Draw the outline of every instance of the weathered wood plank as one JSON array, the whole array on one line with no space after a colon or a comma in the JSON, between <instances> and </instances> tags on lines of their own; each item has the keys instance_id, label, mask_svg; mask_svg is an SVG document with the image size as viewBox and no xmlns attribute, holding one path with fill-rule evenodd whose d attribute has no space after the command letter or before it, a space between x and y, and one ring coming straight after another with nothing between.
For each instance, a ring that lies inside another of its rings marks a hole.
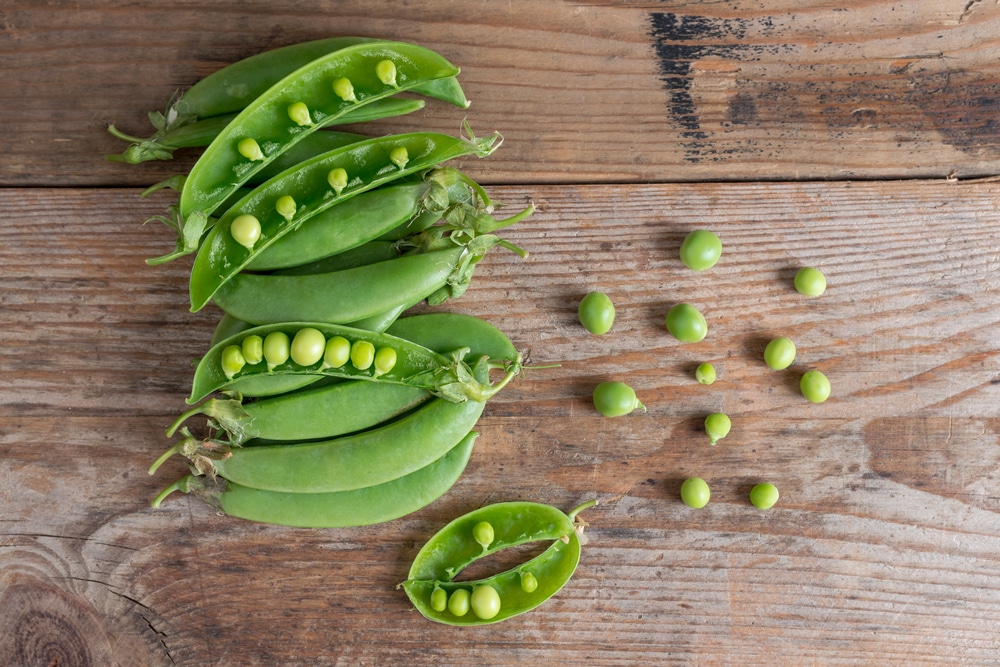
<instances>
[{"instance_id":1,"label":"weathered wood plank","mask_svg":"<svg viewBox=\"0 0 1000 667\"><path fill-rule=\"evenodd\" d=\"M125 147L103 130L112 123L135 134L151 131L144 114L164 108L169 98L220 67L268 48L333 35L357 34L415 41L438 50L463 68L462 80L474 104L467 112L434 103L417 115L361 128L373 134L424 129L456 133L465 115L480 132L502 131L508 144L490 160L469 165L473 174L489 183L640 182L928 177L993 175L1000 172L1000 133L995 119L1000 99L1000 7L996 3L938 0L901 4L884 0L803 3L686 1L641 3L612 0L577 3L519 0L503 3L407 3L348 0L324 11L302 0L234 4L102 2L7 3L0 16L0 124L0 185L147 185L190 167L192 156L132 170L100 159Z\"/></svg>"},{"instance_id":2,"label":"weathered wood plank","mask_svg":"<svg viewBox=\"0 0 1000 667\"><path fill-rule=\"evenodd\" d=\"M0 662L7 664L139 665L530 664L991 664L1000 650L1000 486L1000 388L1000 257L996 244L999 185L920 182L490 188L496 199L515 207L533 199L539 211L507 235L532 253L525 261L499 251L484 259L471 290L448 308L493 320L547 369L528 370L489 405L479 427L482 435L467 472L448 496L422 511L387 525L347 530L293 530L229 520L192 498L173 497L157 512L147 506L152 495L184 470L177 461L151 479L143 470L167 444L161 430L183 406L192 360L203 351L217 314L186 312L185 261L152 269L142 262L171 244L167 229L139 223L162 208L166 196L140 201L135 190L1 190L0 200L0 506ZM455 631L424 622L395 588L423 540L453 516L488 502L528 498L568 508L591 496L603 503L587 512L590 540L575 579L541 610L490 628ZM596 416L588 400L593 384L605 378L628 378L649 410L614 421ZM696 275L676 261L676 248L687 230L705 225L719 232L727 248L721 264ZM662 314L680 298L703 307L712 328L704 343L680 346L663 331ZM617 301L618 321L606 337L588 336L575 322L576 301L590 288L604 289ZM786 374L766 370L759 358L766 339L789 334L799 345L799 362ZM808 406L795 393L796 374L808 366L823 369L833 381L833 399ZM831 281L827 295L810 301L793 292L790 277L800 264L820 264ZM676 498L680 480L693 474L710 480L714 501L702 511L687 510ZM704 414L717 408L733 416L734 432L713 449L698 428ZM763 478L779 484L783 499L766 514L746 502L748 486ZM709 388L692 381L692 366L705 359L717 364L721 379Z\"/></svg>"}]
</instances>

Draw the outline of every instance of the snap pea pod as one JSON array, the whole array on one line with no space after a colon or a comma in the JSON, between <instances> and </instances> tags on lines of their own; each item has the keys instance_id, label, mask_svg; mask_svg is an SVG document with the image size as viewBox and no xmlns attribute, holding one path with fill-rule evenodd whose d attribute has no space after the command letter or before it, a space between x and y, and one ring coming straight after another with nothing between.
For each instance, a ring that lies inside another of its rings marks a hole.
<instances>
[{"instance_id":1,"label":"snap pea pod","mask_svg":"<svg viewBox=\"0 0 1000 667\"><path fill-rule=\"evenodd\" d=\"M312 61L279 81L247 105L205 150L190 171L181 194L179 208L184 219L196 212L211 216L218 205L272 159L311 132L333 123L354 108L436 80L456 76L460 70L435 52L412 44L381 41L351 45ZM387 82L378 74L381 62L392 62L394 73L392 80Z\"/></svg>"},{"instance_id":2,"label":"snap pea pod","mask_svg":"<svg viewBox=\"0 0 1000 667\"><path fill-rule=\"evenodd\" d=\"M478 434L471 431L466 437L441 458L405 476L374 486L348 491L325 493L285 493L259 490L219 479L214 482L203 477L188 475L166 489L154 500L153 507L159 507L164 498L174 491L196 494L227 515L253 521L286 526L313 528L333 528L370 525L391 521L421 509L444 495L457 481L465 469Z\"/></svg>"},{"instance_id":3,"label":"snap pea pod","mask_svg":"<svg viewBox=\"0 0 1000 667\"><path fill-rule=\"evenodd\" d=\"M357 143L312 158L262 184L224 214L213 227L200 247L191 272L190 283L191 311L200 310L222 285L247 266L257 254L310 218L335 204L409 174L423 171L450 159L466 155L487 156L498 146L499 134L485 139L458 138L432 133L415 133L378 138ZM250 215L259 225L257 237L251 244L240 243L233 235L233 222ZM296 209L291 219L287 219L277 211L277 202L286 196L292 199ZM391 160L404 152L407 158L402 167ZM331 172L344 180L335 188L330 183ZM189 176L184 188L192 181Z\"/></svg>"},{"instance_id":4,"label":"snap pea pod","mask_svg":"<svg viewBox=\"0 0 1000 667\"><path fill-rule=\"evenodd\" d=\"M376 240L368 242L350 250L299 265L281 269L274 270L271 275L286 276L324 274L369 265L402 257L403 251L399 244L392 241Z\"/></svg>"},{"instance_id":5,"label":"snap pea pod","mask_svg":"<svg viewBox=\"0 0 1000 667\"><path fill-rule=\"evenodd\" d=\"M458 349L446 356L412 342L390 335L324 323L280 323L247 329L214 345L197 364L188 403L193 404L237 380L264 375L307 375L388 382L423 388L438 396L457 402L485 400L501 389L519 369L520 359L513 361L503 379L493 384L476 380L473 368L464 359L468 348ZM323 346L332 347L334 342L353 348L357 345L375 350L389 349L395 353L395 364L380 372L376 364L361 368L352 362L339 361L331 363L330 349L324 352ZM264 357L250 360L239 351L245 348L248 339L263 341ZM295 351L299 334L308 342L309 359L296 358Z\"/></svg>"}]
</instances>

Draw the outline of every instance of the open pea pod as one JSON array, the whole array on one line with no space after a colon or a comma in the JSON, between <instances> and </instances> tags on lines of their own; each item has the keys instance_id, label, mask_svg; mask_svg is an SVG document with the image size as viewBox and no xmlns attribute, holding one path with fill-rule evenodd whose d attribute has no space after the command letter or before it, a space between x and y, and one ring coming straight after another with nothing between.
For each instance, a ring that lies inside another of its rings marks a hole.
<instances>
[{"instance_id":1,"label":"open pea pod","mask_svg":"<svg viewBox=\"0 0 1000 667\"><path fill-rule=\"evenodd\" d=\"M378 138L356 143L319 155L283 172L256 188L219 218L201 245L192 268L190 280L191 311L198 311L210 300L219 288L247 266L259 253L315 215L342 201L413 173L422 172L450 159L468 155L487 156L498 146L499 134L484 139L455 137L434 133L413 133Z\"/></svg>"},{"instance_id":2,"label":"open pea pod","mask_svg":"<svg viewBox=\"0 0 1000 667\"><path fill-rule=\"evenodd\" d=\"M188 175L180 199L180 213L184 219L195 213L210 215L233 192L270 161L313 131L331 124L358 107L437 80L456 76L460 70L438 54L419 46L398 42L378 41L349 46L312 61L277 82L244 108L220 133L205 150Z\"/></svg>"}]
</instances>

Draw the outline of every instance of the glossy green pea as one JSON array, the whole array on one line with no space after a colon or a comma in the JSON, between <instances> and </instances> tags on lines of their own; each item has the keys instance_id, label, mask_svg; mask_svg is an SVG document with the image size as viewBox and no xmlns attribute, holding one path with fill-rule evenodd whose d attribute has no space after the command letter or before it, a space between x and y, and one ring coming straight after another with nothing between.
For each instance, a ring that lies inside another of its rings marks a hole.
<instances>
[{"instance_id":1,"label":"glossy green pea","mask_svg":"<svg viewBox=\"0 0 1000 667\"><path fill-rule=\"evenodd\" d=\"M624 382L616 381L607 381L599 384L594 389L592 398L595 407L599 413L606 417L615 417L627 415L639 408L645 411L645 407L638 399L633 389Z\"/></svg>"},{"instance_id":2,"label":"glossy green pea","mask_svg":"<svg viewBox=\"0 0 1000 667\"><path fill-rule=\"evenodd\" d=\"M442 612L446 610L448 597L447 591L439 587L435 587L431 594L430 602L431 608L438 612Z\"/></svg>"},{"instance_id":3,"label":"glossy green pea","mask_svg":"<svg viewBox=\"0 0 1000 667\"><path fill-rule=\"evenodd\" d=\"M691 508L698 509L705 507L708 503L710 499L710 488L703 478L693 477L687 479L682 483L680 493L682 501Z\"/></svg>"},{"instance_id":4,"label":"glossy green pea","mask_svg":"<svg viewBox=\"0 0 1000 667\"><path fill-rule=\"evenodd\" d=\"M449 613L456 617L462 617L469 613L471 602L471 592L466 588L462 587L452 591L448 598L448 603L447 608Z\"/></svg>"},{"instance_id":5,"label":"glossy green pea","mask_svg":"<svg viewBox=\"0 0 1000 667\"><path fill-rule=\"evenodd\" d=\"M680 249L680 257L683 263L689 268L696 271L704 271L714 266L720 258L722 253L722 242L716 234L708 230L699 229L692 231L685 237Z\"/></svg>"},{"instance_id":6,"label":"glossy green pea","mask_svg":"<svg viewBox=\"0 0 1000 667\"><path fill-rule=\"evenodd\" d=\"M242 353L240 346L236 345L228 345L222 350L220 367L227 378L231 378L242 370L247 363Z\"/></svg>"},{"instance_id":7,"label":"glossy green pea","mask_svg":"<svg viewBox=\"0 0 1000 667\"><path fill-rule=\"evenodd\" d=\"M536 577L532 572L526 571L522 571L520 574L520 583L522 591L526 593L532 593L538 589L538 581Z\"/></svg>"},{"instance_id":8,"label":"glossy green pea","mask_svg":"<svg viewBox=\"0 0 1000 667\"><path fill-rule=\"evenodd\" d=\"M365 340L358 340L352 343L350 355L351 362L355 368L362 371L370 368L373 364L375 356L375 348L371 341Z\"/></svg>"},{"instance_id":9,"label":"glossy green pea","mask_svg":"<svg viewBox=\"0 0 1000 667\"><path fill-rule=\"evenodd\" d=\"M263 340L262 348L268 371L271 371L278 366L286 363L290 356L291 339L284 331L273 331L266 334Z\"/></svg>"},{"instance_id":10,"label":"glossy green pea","mask_svg":"<svg viewBox=\"0 0 1000 667\"><path fill-rule=\"evenodd\" d=\"M480 584L475 586L472 590L470 598L470 606L473 613L476 617L482 620L490 620L495 618L499 613L501 609L501 600L499 592L490 584Z\"/></svg>"},{"instance_id":11,"label":"glossy green pea","mask_svg":"<svg viewBox=\"0 0 1000 667\"><path fill-rule=\"evenodd\" d=\"M709 363L702 363L696 368L695 375L696 380L701 384L710 385L716 381L717 377L717 372L713 365Z\"/></svg>"},{"instance_id":12,"label":"glossy green pea","mask_svg":"<svg viewBox=\"0 0 1000 667\"><path fill-rule=\"evenodd\" d=\"M326 340L322 332L312 327L305 327L295 333L290 346L290 357L293 363L305 367L311 366L318 363L323 358L326 347Z\"/></svg>"},{"instance_id":13,"label":"glossy green pea","mask_svg":"<svg viewBox=\"0 0 1000 667\"><path fill-rule=\"evenodd\" d=\"M277 213L287 220L291 220L296 215L297 207L294 198L288 195L285 195L277 199L275 206Z\"/></svg>"},{"instance_id":14,"label":"glossy green pea","mask_svg":"<svg viewBox=\"0 0 1000 667\"><path fill-rule=\"evenodd\" d=\"M351 355L351 342L342 336L333 336L327 341L324 353L324 362L328 367L335 368L340 368L350 361Z\"/></svg>"},{"instance_id":15,"label":"glossy green pea","mask_svg":"<svg viewBox=\"0 0 1000 667\"><path fill-rule=\"evenodd\" d=\"M392 60L385 59L376 64L376 75L385 85L396 86L396 80L397 70L395 65Z\"/></svg>"},{"instance_id":16,"label":"glossy green pea","mask_svg":"<svg viewBox=\"0 0 1000 667\"><path fill-rule=\"evenodd\" d=\"M236 216L231 225L231 233L234 240L242 246L252 251L261 234L261 227L258 219L255 216L248 214Z\"/></svg>"},{"instance_id":17,"label":"glossy green pea","mask_svg":"<svg viewBox=\"0 0 1000 667\"><path fill-rule=\"evenodd\" d=\"M397 42L370 42L349 46L315 60L289 74L247 105L207 148L191 170L182 191L179 205L180 215L185 220L197 210L210 216L221 203L272 158L320 127L332 124L357 105L389 97L397 93L437 79L454 77L459 70L435 52L414 45ZM387 86L375 76L375 64L392 53L398 69L405 69L405 81L395 86ZM269 148L259 159L251 163L233 150L241 137L253 137L260 146ZM316 121L311 126L300 126L288 117L287 106L298 101L308 104ZM350 79L342 75L350 72Z\"/></svg>"},{"instance_id":18,"label":"glossy green pea","mask_svg":"<svg viewBox=\"0 0 1000 667\"><path fill-rule=\"evenodd\" d=\"M592 291L585 295L578 307L578 319L587 331L596 335L603 335L611 329L615 318L615 308L611 298L602 292Z\"/></svg>"},{"instance_id":19,"label":"glossy green pea","mask_svg":"<svg viewBox=\"0 0 1000 667\"><path fill-rule=\"evenodd\" d=\"M684 342L698 342L704 339L707 334L708 328L706 320L702 314L692 305L685 303L679 303L671 308L666 315L666 329L678 340Z\"/></svg>"},{"instance_id":20,"label":"glossy green pea","mask_svg":"<svg viewBox=\"0 0 1000 667\"><path fill-rule=\"evenodd\" d=\"M154 501L152 506L157 507L172 491L195 492L212 506L233 517L276 525L310 528L335 528L370 525L390 521L412 513L430 504L446 493L464 472L478 434L471 432L443 456L424 467L404 476L378 485L347 491L324 493L282 493L251 488L220 479L216 485L210 478L188 475L166 489Z\"/></svg>"},{"instance_id":21,"label":"glossy green pea","mask_svg":"<svg viewBox=\"0 0 1000 667\"><path fill-rule=\"evenodd\" d=\"M788 368L794 361L796 354L796 348L794 342L790 339L786 337L779 337L771 340L766 346L764 352L764 359L767 366L775 370L782 370Z\"/></svg>"},{"instance_id":22,"label":"glossy green pea","mask_svg":"<svg viewBox=\"0 0 1000 667\"><path fill-rule=\"evenodd\" d=\"M259 145L255 139L251 138L244 138L238 142L237 149L240 155L250 161L259 161L264 159L264 155Z\"/></svg>"},{"instance_id":23,"label":"glossy green pea","mask_svg":"<svg viewBox=\"0 0 1000 667\"><path fill-rule=\"evenodd\" d=\"M495 538L495 532L492 524L484 520L475 524L472 529L473 537L484 549L488 548Z\"/></svg>"},{"instance_id":24,"label":"glossy green pea","mask_svg":"<svg viewBox=\"0 0 1000 667\"><path fill-rule=\"evenodd\" d=\"M769 509L775 505L779 498L779 492L775 485L768 483L760 483L753 486L750 492L749 497L752 504L759 509L765 510Z\"/></svg>"},{"instance_id":25,"label":"glossy green pea","mask_svg":"<svg viewBox=\"0 0 1000 667\"><path fill-rule=\"evenodd\" d=\"M313 123L308 107L305 103L300 101L294 103L289 106L287 112L290 119L300 126L307 126Z\"/></svg>"},{"instance_id":26,"label":"glossy green pea","mask_svg":"<svg viewBox=\"0 0 1000 667\"><path fill-rule=\"evenodd\" d=\"M800 390L803 396L809 401L815 403L821 403L827 400L831 393L831 385L827 377L821 372L817 370L811 370L804 373L800 381Z\"/></svg>"},{"instance_id":27,"label":"glossy green pea","mask_svg":"<svg viewBox=\"0 0 1000 667\"><path fill-rule=\"evenodd\" d=\"M395 180L407 174L430 168L455 157L474 154L483 157L492 152L499 136L474 141L429 133L415 133L378 138L343 147L307 160L256 188L220 217L200 246L191 271L190 288L192 311L200 310L219 288L244 269L254 257L278 239L296 229L307 220L345 199ZM244 214L255 215L261 224L261 237L252 252L234 241L229 231L233 219ZM274 208L276 200L284 195L293 196L302 212L291 222L277 213ZM405 169L384 170L390 152L400 146L407 146L410 159ZM339 194L332 193L326 176L334 169L343 169L352 180ZM190 175L185 183L185 188L193 181Z\"/></svg>"},{"instance_id":28,"label":"glossy green pea","mask_svg":"<svg viewBox=\"0 0 1000 667\"><path fill-rule=\"evenodd\" d=\"M375 375L379 376L389 372L394 368L398 358L396 351L391 348L385 347L376 350L373 360L373 366L375 371Z\"/></svg>"},{"instance_id":29,"label":"glossy green pea","mask_svg":"<svg viewBox=\"0 0 1000 667\"><path fill-rule=\"evenodd\" d=\"M245 362L252 365L261 363L263 360L263 340L260 336L254 335L250 335L243 339L241 349Z\"/></svg>"},{"instance_id":30,"label":"glossy green pea","mask_svg":"<svg viewBox=\"0 0 1000 667\"><path fill-rule=\"evenodd\" d=\"M391 162L401 169L404 169L409 161L409 156L407 148L404 146L400 146L393 149L390 153L389 157Z\"/></svg>"},{"instance_id":31,"label":"glossy green pea","mask_svg":"<svg viewBox=\"0 0 1000 667\"><path fill-rule=\"evenodd\" d=\"M731 420L725 413L711 413L705 418L704 425L705 432L709 436L711 445L715 445L720 440L726 437L729 433L731 429Z\"/></svg>"},{"instance_id":32,"label":"glossy green pea","mask_svg":"<svg viewBox=\"0 0 1000 667\"><path fill-rule=\"evenodd\" d=\"M797 271L794 280L794 284L797 291L801 294L812 297L820 296L825 292L827 285L826 277L820 270L812 267L803 267Z\"/></svg>"}]
</instances>

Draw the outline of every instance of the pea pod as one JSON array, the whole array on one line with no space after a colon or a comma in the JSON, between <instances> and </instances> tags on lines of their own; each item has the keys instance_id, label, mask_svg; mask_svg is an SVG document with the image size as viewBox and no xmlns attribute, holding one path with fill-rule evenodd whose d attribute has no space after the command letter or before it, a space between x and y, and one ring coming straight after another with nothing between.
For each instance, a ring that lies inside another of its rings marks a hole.
<instances>
[{"instance_id":1,"label":"pea pod","mask_svg":"<svg viewBox=\"0 0 1000 667\"><path fill-rule=\"evenodd\" d=\"M214 481L205 478L188 475L166 489L154 500L153 507L159 507L164 498L174 491L196 494L227 515L248 520L286 526L313 528L334 528L370 525L390 521L421 509L446 493L458 479L467 465L477 434L472 432L441 458L407 475L372 487L329 493L283 493L250 488L221 479Z\"/></svg>"},{"instance_id":2,"label":"pea pod","mask_svg":"<svg viewBox=\"0 0 1000 667\"><path fill-rule=\"evenodd\" d=\"M191 272L190 289L192 311L200 310L222 285L247 266L257 255L279 238L298 228L306 220L335 204L411 173L421 172L442 162L464 155L486 156L495 149L498 135L485 139L463 139L432 133L415 133L368 140L326 153L305 161L262 184L224 214L213 227L199 249ZM249 248L233 237L232 227L234 220L245 215L253 216L260 224L259 238ZM297 206L296 214L290 221L276 211L276 201L285 196L292 196ZM390 157L401 149L406 151L408 160L404 167L395 166ZM331 172L343 177L345 182L334 187L330 183ZM185 187L192 182L189 176Z\"/></svg>"},{"instance_id":3,"label":"pea pod","mask_svg":"<svg viewBox=\"0 0 1000 667\"><path fill-rule=\"evenodd\" d=\"M224 128L191 169L180 198L180 213L184 219L196 212L210 216L218 205L272 159L315 130L330 125L358 106L389 97L435 80L456 76L459 70L438 54L419 46L398 42L370 42L349 46L312 61L279 81L246 106L232 122ZM377 65L386 59L393 62L397 72L394 82L386 83L377 76ZM300 104L306 107L304 119L290 111L291 106Z\"/></svg>"}]
</instances>

